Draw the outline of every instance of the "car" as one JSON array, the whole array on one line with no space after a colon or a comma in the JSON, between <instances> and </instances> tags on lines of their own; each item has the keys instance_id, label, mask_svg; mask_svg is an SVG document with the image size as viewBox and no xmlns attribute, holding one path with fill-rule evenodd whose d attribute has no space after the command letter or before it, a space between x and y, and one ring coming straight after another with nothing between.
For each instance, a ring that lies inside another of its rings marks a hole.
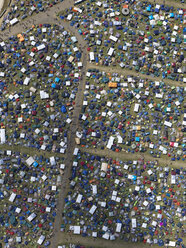
<instances>
[{"instance_id":1,"label":"car","mask_svg":"<svg viewBox=\"0 0 186 248\"><path fill-rule=\"evenodd\" d=\"M25 19L27 16L25 13L21 18L21 19Z\"/></svg>"}]
</instances>

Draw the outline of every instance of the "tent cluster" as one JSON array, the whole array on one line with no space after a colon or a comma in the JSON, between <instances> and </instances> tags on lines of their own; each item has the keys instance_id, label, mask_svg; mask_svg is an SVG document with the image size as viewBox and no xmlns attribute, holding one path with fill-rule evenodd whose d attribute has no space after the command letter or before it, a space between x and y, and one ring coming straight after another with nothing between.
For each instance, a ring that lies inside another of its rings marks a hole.
<instances>
[{"instance_id":1,"label":"tent cluster","mask_svg":"<svg viewBox=\"0 0 186 248\"><path fill-rule=\"evenodd\" d=\"M50 243L49 239L52 234L54 222L56 214L56 208L57 200L62 179L62 175L65 168L64 159L56 156L47 158L41 155L30 156L24 153L17 152L13 152L9 150L3 151L1 149L0 166L0 224L1 228L0 243L4 245L3 247L31 247L43 243L47 248Z\"/></svg>"},{"instance_id":2,"label":"tent cluster","mask_svg":"<svg viewBox=\"0 0 186 248\"><path fill-rule=\"evenodd\" d=\"M81 57L81 53L77 44L77 39L61 27L56 25L44 24L45 25L34 26L22 34L10 37L6 42L0 42L1 53L0 58L0 116L1 134L0 132L1 143L5 142L10 145L21 145L29 147L33 147L45 151L52 151L65 153L67 146L67 132L71 122L71 117L75 100L78 85L81 78L80 70L82 66Z\"/></svg>"},{"instance_id":3,"label":"tent cluster","mask_svg":"<svg viewBox=\"0 0 186 248\"><path fill-rule=\"evenodd\" d=\"M177 81L180 80L186 82L184 75L186 69L184 65L184 50L185 52L184 44L186 37L186 29L184 26L184 21L185 9L175 8L157 4L152 4L147 1L129 1L127 10L130 14L123 15L122 10L126 1L111 1L113 0L103 1L79 1L80 4L61 13L59 18L69 21L71 26L74 26L87 42L90 62L99 65L109 66L112 65L114 66L118 65L123 68L133 69L144 74L159 76Z\"/></svg>"},{"instance_id":4,"label":"tent cluster","mask_svg":"<svg viewBox=\"0 0 186 248\"><path fill-rule=\"evenodd\" d=\"M185 159L186 154L185 139L184 134L186 130L186 116L185 93L186 88L172 86L161 81L156 81L146 80L139 77L127 76L121 75L117 73L106 73L98 70L90 69L86 74L87 80L84 95L82 111L79 117L80 123L80 128L76 134L77 138L77 144L87 147L91 147L105 149L110 149L117 152L124 151L133 153L140 152L148 152L154 157L159 157L163 155L170 157L173 160L178 159Z\"/></svg>"},{"instance_id":5,"label":"tent cluster","mask_svg":"<svg viewBox=\"0 0 186 248\"><path fill-rule=\"evenodd\" d=\"M16 1L11 1L10 8L9 6L8 13L3 17L3 21L0 27L0 30L4 30L5 28L10 27L23 20L28 17L33 15L33 14L45 11L58 3L63 2L63 0L39 0L41 1L35 0L28 1L24 0L20 1L21 0L14 0Z\"/></svg>"},{"instance_id":6,"label":"tent cluster","mask_svg":"<svg viewBox=\"0 0 186 248\"><path fill-rule=\"evenodd\" d=\"M63 215L63 226L62 231L67 231L73 234L97 238L97 237L109 240L114 240L119 239L132 242L140 242L162 246L172 246L183 247L185 208L183 201L184 187L184 176L186 172L184 168L173 168L166 166L162 166L155 161L144 161L143 159L137 160L126 161L84 153L76 149L72 169L70 189L65 199L66 204Z\"/></svg>"}]
</instances>

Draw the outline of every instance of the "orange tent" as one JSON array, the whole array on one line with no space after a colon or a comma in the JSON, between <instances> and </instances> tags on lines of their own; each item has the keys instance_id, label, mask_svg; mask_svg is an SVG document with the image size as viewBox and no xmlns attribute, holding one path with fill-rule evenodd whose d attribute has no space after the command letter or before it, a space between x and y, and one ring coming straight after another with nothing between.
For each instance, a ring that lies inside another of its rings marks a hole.
<instances>
[{"instance_id":1,"label":"orange tent","mask_svg":"<svg viewBox=\"0 0 186 248\"><path fill-rule=\"evenodd\" d=\"M111 88L116 88L117 87L117 83L115 82L109 82L108 86Z\"/></svg>"}]
</instances>

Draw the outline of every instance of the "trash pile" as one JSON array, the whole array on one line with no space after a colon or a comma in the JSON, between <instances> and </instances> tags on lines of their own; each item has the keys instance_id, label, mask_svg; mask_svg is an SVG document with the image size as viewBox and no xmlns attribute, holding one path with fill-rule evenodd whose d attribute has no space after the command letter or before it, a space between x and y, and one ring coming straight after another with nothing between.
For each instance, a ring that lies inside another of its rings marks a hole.
<instances>
[{"instance_id":1,"label":"trash pile","mask_svg":"<svg viewBox=\"0 0 186 248\"><path fill-rule=\"evenodd\" d=\"M45 11L49 8L56 4L60 2L63 2L63 0L39 0L41 1L36 0L28 1L24 0L20 1L21 0L14 0L16 1L12 1L8 13L4 16L3 21L0 28L2 30L13 25L22 20L23 20L28 17L31 16L35 13L37 13Z\"/></svg>"},{"instance_id":2,"label":"trash pile","mask_svg":"<svg viewBox=\"0 0 186 248\"><path fill-rule=\"evenodd\" d=\"M78 47L76 37L65 31L63 27L55 25L46 24L37 26L34 26L22 34L10 37L8 41L0 43L1 56L0 67L0 104L1 130L4 130L4 134L0 135L1 143L21 145L36 148L42 150L65 153L67 145L67 132L70 126L72 113L79 82L81 78L80 70L82 66L81 57L82 54Z\"/></svg>"},{"instance_id":3,"label":"trash pile","mask_svg":"<svg viewBox=\"0 0 186 248\"><path fill-rule=\"evenodd\" d=\"M149 3L146 1L118 1L102 1L76 1L82 3L60 13L60 18L69 21L71 26L74 26L87 42L90 62L98 65L111 66L119 66L123 68L133 69L144 74L150 75L159 76L177 81L182 81L186 82L184 75L186 68L184 64L185 58L184 53L185 49L184 45L186 34L186 28L184 27L185 13L185 9L175 8L163 5Z\"/></svg>"},{"instance_id":4,"label":"trash pile","mask_svg":"<svg viewBox=\"0 0 186 248\"><path fill-rule=\"evenodd\" d=\"M186 140L184 134L186 130L186 106L184 98L186 93L186 87L172 86L163 82L147 80L141 78L128 75L124 76L117 73L108 73L93 69L89 69L86 75L87 79L84 94L83 104L81 113L79 117L80 125L78 132L76 134L76 143L86 147L91 147L105 149L110 149L117 152L124 150L124 151L133 153L146 151L154 157L158 157L165 155L172 158L172 160L179 159L185 159L186 155L186 148L185 144Z\"/></svg>"},{"instance_id":5,"label":"trash pile","mask_svg":"<svg viewBox=\"0 0 186 248\"><path fill-rule=\"evenodd\" d=\"M161 246L167 246L184 247L183 242L185 213L184 198L184 176L186 172L184 168L172 168L168 166L162 166L155 161L144 161L143 159L130 161L122 161L81 152L77 147L74 151L75 156L73 162L70 186L70 189L65 199L66 204L63 215L63 231L67 231L73 234L98 238L102 238L108 240L115 240L120 239L124 241L137 242L137 241L149 244L155 244Z\"/></svg>"},{"instance_id":6,"label":"trash pile","mask_svg":"<svg viewBox=\"0 0 186 248\"><path fill-rule=\"evenodd\" d=\"M56 214L56 208L57 200L62 179L62 175L65 167L63 158L55 157L51 157L47 158L42 155L29 156L31 155L18 152L13 152L9 150L4 151L0 150L1 157L0 158L0 223L1 227L0 244L6 245L2 247L35 247L42 244L46 247L49 247L50 241L48 241L53 234L54 221Z\"/></svg>"}]
</instances>

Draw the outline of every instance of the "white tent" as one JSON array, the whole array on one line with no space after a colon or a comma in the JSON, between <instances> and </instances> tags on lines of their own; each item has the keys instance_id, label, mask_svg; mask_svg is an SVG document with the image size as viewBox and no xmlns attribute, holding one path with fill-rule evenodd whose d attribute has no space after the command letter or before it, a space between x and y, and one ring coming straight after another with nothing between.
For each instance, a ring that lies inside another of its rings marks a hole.
<instances>
[{"instance_id":1,"label":"white tent","mask_svg":"<svg viewBox=\"0 0 186 248\"><path fill-rule=\"evenodd\" d=\"M42 234L37 242L40 246L43 242L44 242L45 238L44 234L43 236Z\"/></svg>"},{"instance_id":2,"label":"white tent","mask_svg":"<svg viewBox=\"0 0 186 248\"><path fill-rule=\"evenodd\" d=\"M97 185L92 185L93 196L94 195L98 194L97 193Z\"/></svg>"},{"instance_id":3,"label":"white tent","mask_svg":"<svg viewBox=\"0 0 186 248\"><path fill-rule=\"evenodd\" d=\"M39 51L45 48L45 46L46 45L42 44L37 47L38 51Z\"/></svg>"},{"instance_id":4,"label":"white tent","mask_svg":"<svg viewBox=\"0 0 186 248\"><path fill-rule=\"evenodd\" d=\"M136 220L137 219L132 219L132 228L136 228L137 227Z\"/></svg>"},{"instance_id":5,"label":"white tent","mask_svg":"<svg viewBox=\"0 0 186 248\"><path fill-rule=\"evenodd\" d=\"M73 155L76 156L78 154L79 150L80 149L76 148L75 147Z\"/></svg>"},{"instance_id":6,"label":"white tent","mask_svg":"<svg viewBox=\"0 0 186 248\"><path fill-rule=\"evenodd\" d=\"M80 234L80 226L74 226L74 234Z\"/></svg>"},{"instance_id":7,"label":"white tent","mask_svg":"<svg viewBox=\"0 0 186 248\"><path fill-rule=\"evenodd\" d=\"M5 129L0 129L0 134L1 144L4 144L6 142Z\"/></svg>"},{"instance_id":8,"label":"white tent","mask_svg":"<svg viewBox=\"0 0 186 248\"><path fill-rule=\"evenodd\" d=\"M93 215L97 208L97 206L93 205L89 211L89 213Z\"/></svg>"},{"instance_id":9,"label":"white tent","mask_svg":"<svg viewBox=\"0 0 186 248\"><path fill-rule=\"evenodd\" d=\"M34 161L33 157L29 157L26 161L27 165L30 166L34 163Z\"/></svg>"},{"instance_id":10,"label":"white tent","mask_svg":"<svg viewBox=\"0 0 186 248\"><path fill-rule=\"evenodd\" d=\"M32 214L28 216L27 220L31 222L37 215L34 213L32 213Z\"/></svg>"},{"instance_id":11,"label":"white tent","mask_svg":"<svg viewBox=\"0 0 186 248\"><path fill-rule=\"evenodd\" d=\"M51 165L56 165L56 162L54 157L50 157L50 161Z\"/></svg>"},{"instance_id":12,"label":"white tent","mask_svg":"<svg viewBox=\"0 0 186 248\"><path fill-rule=\"evenodd\" d=\"M81 202L83 195L79 194L78 195L76 201L76 203L81 203Z\"/></svg>"},{"instance_id":13,"label":"white tent","mask_svg":"<svg viewBox=\"0 0 186 248\"><path fill-rule=\"evenodd\" d=\"M90 55L90 61L94 61L95 60L94 53L95 52L90 52L89 57Z\"/></svg>"},{"instance_id":14,"label":"white tent","mask_svg":"<svg viewBox=\"0 0 186 248\"><path fill-rule=\"evenodd\" d=\"M108 55L111 56L113 55L114 49L115 48L110 48L108 52Z\"/></svg>"},{"instance_id":15,"label":"white tent","mask_svg":"<svg viewBox=\"0 0 186 248\"><path fill-rule=\"evenodd\" d=\"M17 20L19 19L15 18L10 21L10 25L13 25L17 23L19 21Z\"/></svg>"},{"instance_id":16,"label":"white tent","mask_svg":"<svg viewBox=\"0 0 186 248\"><path fill-rule=\"evenodd\" d=\"M116 226L116 232L121 232L122 223L117 223Z\"/></svg>"},{"instance_id":17,"label":"white tent","mask_svg":"<svg viewBox=\"0 0 186 248\"><path fill-rule=\"evenodd\" d=\"M140 105L139 104L135 104L134 108L134 112L138 112L139 110Z\"/></svg>"},{"instance_id":18,"label":"white tent","mask_svg":"<svg viewBox=\"0 0 186 248\"><path fill-rule=\"evenodd\" d=\"M29 84L30 78L26 77L23 84L26 85L28 85Z\"/></svg>"},{"instance_id":19,"label":"white tent","mask_svg":"<svg viewBox=\"0 0 186 248\"><path fill-rule=\"evenodd\" d=\"M110 236L109 233L105 233L102 237L103 238L107 240L108 240Z\"/></svg>"},{"instance_id":20,"label":"white tent","mask_svg":"<svg viewBox=\"0 0 186 248\"><path fill-rule=\"evenodd\" d=\"M49 98L49 94L44 91L40 91L40 97L41 99L45 99Z\"/></svg>"},{"instance_id":21,"label":"white tent","mask_svg":"<svg viewBox=\"0 0 186 248\"><path fill-rule=\"evenodd\" d=\"M108 164L103 162L101 166L101 171L107 172L107 170Z\"/></svg>"},{"instance_id":22,"label":"white tent","mask_svg":"<svg viewBox=\"0 0 186 248\"><path fill-rule=\"evenodd\" d=\"M14 193L12 193L9 199L10 202L14 202L15 198L16 198L16 194Z\"/></svg>"},{"instance_id":23,"label":"white tent","mask_svg":"<svg viewBox=\"0 0 186 248\"><path fill-rule=\"evenodd\" d=\"M109 139L107 146L108 149L111 149L112 146L115 138L114 138L112 135Z\"/></svg>"}]
</instances>

